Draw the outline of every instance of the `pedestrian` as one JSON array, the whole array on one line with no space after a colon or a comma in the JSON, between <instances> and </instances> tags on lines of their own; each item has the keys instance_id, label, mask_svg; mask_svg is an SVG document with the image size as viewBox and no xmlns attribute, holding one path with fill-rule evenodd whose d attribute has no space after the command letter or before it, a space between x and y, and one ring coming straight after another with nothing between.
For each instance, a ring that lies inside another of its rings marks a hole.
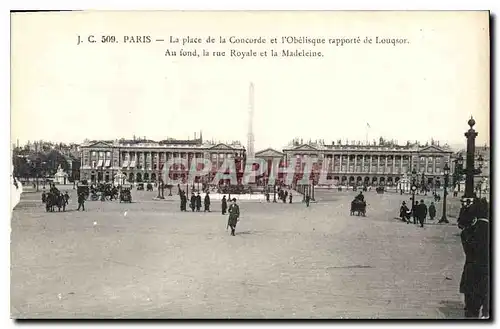
<instances>
[{"instance_id":1,"label":"pedestrian","mask_svg":"<svg viewBox=\"0 0 500 329\"><path fill-rule=\"evenodd\" d=\"M45 203L47 198L47 196L45 192L46 191L43 192L41 198L42 196L42 203Z\"/></svg>"},{"instance_id":2,"label":"pedestrian","mask_svg":"<svg viewBox=\"0 0 500 329\"><path fill-rule=\"evenodd\" d=\"M209 193L207 190L206 195L204 199L204 211L206 212L210 212L210 200Z\"/></svg>"},{"instance_id":3,"label":"pedestrian","mask_svg":"<svg viewBox=\"0 0 500 329\"><path fill-rule=\"evenodd\" d=\"M284 196L284 200L283 200L284 202L285 204L288 197L288 191L285 191Z\"/></svg>"},{"instance_id":4,"label":"pedestrian","mask_svg":"<svg viewBox=\"0 0 500 329\"><path fill-rule=\"evenodd\" d=\"M238 206L236 202L236 198L234 198L233 197L231 206L229 208L229 214L228 225L231 229L231 236L235 236L235 230L240 214L239 206Z\"/></svg>"},{"instance_id":5,"label":"pedestrian","mask_svg":"<svg viewBox=\"0 0 500 329\"><path fill-rule=\"evenodd\" d=\"M289 198L289 203L292 204L292 194L290 191Z\"/></svg>"},{"instance_id":6,"label":"pedestrian","mask_svg":"<svg viewBox=\"0 0 500 329\"><path fill-rule=\"evenodd\" d=\"M487 200L481 200L475 201L472 205L468 199L459 218L459 227L462 228L461 237L463 248L466 258L460 284L460 293L463 293L465 298L465 318L478 318L482 306L482 318L488 318L489 316L489 238L489 210Z\"/></svg>"},{"instance_id":7,"label":"pedestrian","mask_svg":"<svg viewBox=\"0 0 500 329\"><path fill-rule=\"evenodd\" d=\"M267 190L266 195L266 200L269 204L270 200L270 194Z\"/></svg>"},{"instance_id":8,"label":"pedestrian","mask_svg":"<svg viewBox=\"0 0 500 329\"><path fill-rule=\"evenodd\" d=\"M77 211L79 211L81 207L83 212L84 210L85 212L85 207L84 205L85 201L85 197L83 193L79 193L78 196L78 207Z\"/></svg>"},{"instance_id":9,"label":"pedestrian","mask_svg":"<svg viewBox=\"0 0 500 329\"><path fill-rule=\"evenodd\" d=\"M431 204L428 209L429 213L430 220L434 220L434 219L436 215L436 209L434 203L435 202L431 202Z\"/></svg>"},{"instance_id":10,"label":"pedestrian","mask_svg":"<svg viewBox=\"0 0 500 329\"><path fill-rule=\"evenodd\" d=\"M187 198L185 192L183 190L179 190L181 191L179 192L181 201L180 208L181 211L187 211L186 207L187 205Z\"/></svg>"},{"instance_id":11,"label":"pedestrian","mask_svg":"<svg viewBox=\"0 0 500 329\"><path fill-rule=\"evenodd\" d=\"M306 207L309 207L310 201L310 196L308 195L307 194L305 199L306 203Z\"/></svg>"},{"instance_id":12,"label":"pedestrian","mask_svg":"<svg viewBox=\"0 0 500 329\"><path fill-rule=\"evenodd\" d=\"M408 225L410 222L410 216L411 212L408 208L405 201L403 201L401 206L400 209L400 215L401 219L407 223Z\"/></svg>"},{"instance_id":13,"label":"pedestrian","mask_svg":"<svg viewBox=\"0 0 500 329\"><path fill-rule=\"evenodd\" d=\"M427 207L424 202L424 200L421 200L419 205L418 206L418 219L420 223L420 227L423 227L424 225L425 220L427 216L428 211Z\"/></svg>"},{"instance_id":14,"label":"pedestrian","mask_svg":"<svg viewBox=\"0 0 500 329\"><path fill-rule=\"evenodd\" d=\"M59 210L60 212L60 208L62 205L63 211L64 212L65 212L66 204L67 204L65 195L61 193L58 198Z\"/></svg>"},{"instance_id":15,"label":"pedestrian","mask_svg":"<svg viewBox=\"0 0 500 329\"><path fill-rule=\"evenodd\" d=\"M413 218L413 224L417 224L418 214L418 202L413 202L412 205L411 213Z\"/></svg>"},{"instance_id":16,"label":"pedestrian","mask_svg":"<svg viewBox=\"0 0 500 329\"><path fill-rule=\"evenodd\" d=\"M49 212L51 210L52 206L52 193L50 192L48 192L46 197L45 200L45 204L46 212Z\"/></svg>"},{"instance_id":17,"label":"pedestrian","mask_svg":"<svg viewBox=\"0 0 500 329\"><path fill-rule=\"evenodd\" d=\"M201 209L202 202L200 192L198 192L196 198L196 210L198 213Z\"/></svg>"},{"instance_id":18,"label":"pedestrian","mask_svg":"<svg viewBox=\"0 0 500 329\"><path fill-rule=\"evenodd\" d=\"M194 213L195 210L196 201L196 197L194 193L195 192L192 192L190 200L190 207Z\"/></svg>"},{"instance_id":19,"label":"pedestrian","mask_svg":"<svg viewBox=\"0 0 500 329\"><path fill-rule=\"evenodd\" d=\"M69 195L67 191L66 191L64 195L64 200L66 205L70 204L69 203L70 196Z\"/></svg>"},{"instance_id":20,"label":"pedestrian","mask_svg":"<svg viewBox=\"0 0 500 329\"><path fill-rule=\"evenodd\" d=\"M221 202L222 203L221 205L222 215L225 215L227 210L227 200L225 195L224 195Z\"/></svg>"}]
</instances>

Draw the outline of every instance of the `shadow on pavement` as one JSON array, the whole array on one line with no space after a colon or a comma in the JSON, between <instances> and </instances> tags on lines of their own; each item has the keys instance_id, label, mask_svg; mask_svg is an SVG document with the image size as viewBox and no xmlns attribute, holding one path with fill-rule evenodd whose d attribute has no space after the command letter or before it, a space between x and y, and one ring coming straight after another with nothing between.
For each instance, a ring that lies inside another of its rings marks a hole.
<instances>
[{"instance_id":1,"label":"shadow on pavement","mask_svg":"<svg viewBox=\"0 0 500 329\"><path fill-rule=\"evenodd\" d=\"M463 319L464 317L464 306L462 302L452 301L448 301L444 300L446 301L441 301L440 304L441 306L437 309L444 315L446 319Z\"/></svg>"},{"instance_id":2,"label":"shadow on pavement","mask_svg":"<svg viewBox=\"0 0 500 329\"><path fill-rule=\"evenodd\" d=\"M246 235L257 234L260 232L256 231L240 231L242 232L237 232L234 234L239 235Z\"/></svg>"}]
</instances>

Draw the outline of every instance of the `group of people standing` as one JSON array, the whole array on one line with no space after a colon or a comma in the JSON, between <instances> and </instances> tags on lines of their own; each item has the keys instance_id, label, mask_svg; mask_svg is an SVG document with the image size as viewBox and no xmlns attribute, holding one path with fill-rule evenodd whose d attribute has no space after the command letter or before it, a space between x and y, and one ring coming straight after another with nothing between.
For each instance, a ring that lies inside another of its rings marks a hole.
<instances>
[{"instance_id":1,"label":"group of people standing","mask_svg":"<svg viewBox=\"0 0 500 329\"><path fill-rule=\"evenodd\" d=\"M489 204L486 198L474 198L464 200L458 218L458 227L462 230L460 235L463 249L466 258L461 278L459 292L464 295L465 305L464 309L466 318L477 318L481 315L482 318L489 318L490 309L489 304L490 279L489 256L490 241L489 236ZM410 210L403 201L400 211L400 217L409 224L412 215L414 224L419 223L422 228L425 220L428 214L430 219L434 219L436 215L436 209L433 201L428 209L423 200L416 204L414 208Z\"/></svg>"},{"instance_id":2,"label":"group of people standing","mask_svg":"<svg viewBox=\"0 0 500 329\"><path fill-rule=\"evenodd\" d=\"M228 202L225 195L224 195L221 201L221 209L222 215L226 215L226 213L229 213L227 228L231 227L231 235L235 237L235 232L236 226L240 216L240 211L237 202L236 197L232 199L228 209ZM197 212L201 211L202 200L199 191L196 196L195 193L191 193L190 203L190 207L193 212ZM179 194L181 199L180 210L183 211L187 211L187 197L185 192L182 189ZM208 190L204 198L204 212L210 212L210 206L211 202Z\"/></svg>"},{"instance_id":3,"label":"group of people standing","mask_svg":"<svg viewBox=\"0 0 500 329\"><path fill-rule=\"evenodd\" d=\"M426 219L429 214L430 221L435 219L436 215L436 208L434 202L431 202L428 208L423 199L422 201L421 199L420 204L417 200L411 210L407 206L405 201L403 201L400 210L400 218L408 224L411 222L411 218L413 217L413 224L420 224L420 227L423 227Z\"/></svg>"},{"instance_id":4,"label":"group of people standing","mask_svg":"<svg viewBox=\"0 0 500 329\"><path fill-rule=\"evenodd\" d=\"M287 203L292 204L292 202L293 198L292 193L280 188L279 187L277 192L279 200L280 200L284 203ZM270 199L270 192L268 191L266 191L265 196L266 196L266 200L267 202L271 202Z\"/></svg>"},{"instance_id":5,"label":"group of people standing","mask_svg":"<svg viewBox=\"0 0 500 329\"><path fill-rule=\"evenodd\" d=\"M191 194L190 201L190 209L194 212L200 212L201 210L202 203L202 199L199 191L196 196L194 192ZM187 211L187 204L188 200L185 191L181 190L179 193L181 202L180 205L180 210L183 211ZM209 192L206 192L206 194L204 198L204 211L206 212L210 212L210 201Z\"/></svg>"}]
</instances>

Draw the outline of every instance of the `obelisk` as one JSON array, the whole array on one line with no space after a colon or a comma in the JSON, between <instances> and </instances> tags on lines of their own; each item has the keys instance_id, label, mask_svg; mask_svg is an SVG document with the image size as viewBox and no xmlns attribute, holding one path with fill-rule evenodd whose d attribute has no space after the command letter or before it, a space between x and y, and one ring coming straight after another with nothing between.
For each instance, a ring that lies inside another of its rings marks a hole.
<instances>
[{"instance_id":1,"label":"obelisk","mask_svg":"<svg viewBox=\"0 0 500 329\"><path fill-rule=\"evenodd\" d=\"M246 152L247 158L252 158L255 156L254 149L254 140L253 127L254 105L254 87L253 83L250 83L249 92L249 98L248 119L248 127L247 144L247 148Z\"/></svg>"}]
</instances>

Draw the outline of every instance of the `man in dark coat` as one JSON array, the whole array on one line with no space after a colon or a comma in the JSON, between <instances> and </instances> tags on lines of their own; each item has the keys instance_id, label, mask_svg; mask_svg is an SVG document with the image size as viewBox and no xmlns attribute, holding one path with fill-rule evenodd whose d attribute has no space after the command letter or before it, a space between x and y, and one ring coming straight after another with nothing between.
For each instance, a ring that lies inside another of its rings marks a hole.
<instances>
[{"instance_id":1,"label":"man in dark coat","mask_svg":"<svg viewBox=\"0 0 500 329\"><path fill-rule=\"evenodd\" d=\"M81 207L83 211L85 211L85 207L84 205L85 201L85 197L84 193L79 193L78 196L78 208L77 210L79 211Z\"/></svg>"},{"instance_id":2,"label":"man in dark coat","mask_svg":"<svg viewBox=\"0 0 500 329\"><path fill-rule=\"evenodd\" d=\"M418 206L418 219L420 223L420 227L423 227L424 225L425 220L427 216L428 211L427 207L424 202L424 200L421 200L419 205Z\"/></svg>"},{"instance_id":3,"label":"man in dark coat","mask_svg":"<svg viewBox=\"0 0 500 329\"><path fill-rule=\"evenodd\" d=\"M268 192L266 192L266 201L269 202L270 202L270 193Z\"/></svg>"},{"instance_id":4,"label":"man in dark coat","mask_svg":"<svg viewBox=\"0 0 500 329\"><path fill-rule=\"evenodd\" d=\"M292 194L290 191L289 198L289 203L292 204Z\"/></svg>"},{"instance_id":5,"label":"man in dark coat","mask_svg":"<svg viewBox=\"0 0 500 329\"><path fill-rule=\"evenodd\" d=\"M196 197L194 193L195 192L192 192L190 200L190 207L194 213L195 210L196 201Z\"/></svg>"},{"instance_id":6,"label":"man in dark coat","mask_svg":"<svg viewBox=\"0 0 500 329\"><path fill-rule=\"evenodd\" d=\"M434 219L436 215L436 208L433 201L432 203L431 201L431 204L428 209L429 213L430 220L434 220Z\"/></svg>"},{"instance_id":7,"label":"man in dark coat","mask_svg":"<svg viewBox=\"0 0 500 329\"><path fill-rule=\"evenodd\" d=\"M207 211L210 212L210 201L209 192L207 192L205 197L204 200L204 211L207 212Z\"/></svg>"},{"instance_id":8,"label":"man in dark coat","mask_svg":"<svg viewBox=\"0 0 500 329\"><path fill-rule=\"evenodd\" d=\"M51 210L52 204L52 193L50 192L48 192L45 199L45 204L46 212L49 212Z\"/></svg>"},{"instance_id":9,"label":"man in dark coat","mask_svg":"<svg viewBox=\"0 0 500 329\"><path fill-rule=\"evenodd\" d=\"M229 208L229 214L228 225L231 229L231 236L235 236L235 230L240 214L239 207L236 202L236 198L232 198L232 203Z\"/></svg>"},{"instance_id":10,"label":"man in dark coat","mask_svg":"<svg viewBox=\"0 0 500 329\"><path fill-rule=\"evenodd\" d=\"M200 193L198 192L197 196L196 197L196 210L198 213L201 209L202 201Z\"/></svg>"},{"instance_id":11,"label":"man in dark coat","mask_svg":"<svg viewBox=\"0 0 500 329\"><path fill-rule=\"evenodd\" d=\"M70 196L69 195L67 191L66 191L64 195L64 200L66 205L70 204L69 203Z\"/></svg>"},{"instance_id":12,"label":"man in dark coat","mask_svg":"<svg viewBox=\"0 0 500 329\"><path fill-rule=\"evenodd\" d=\"M47 196L45 192L46 191L43 191L42 196L42 203L45 203L47 198Z\"/></svg>"},{"instance_id":13,"label":"man in dark coat","mask_svg":"<svg viewBox=\"0 0 500 329\"><path fill-rule=\"evenodd\" d=\"M186 207L187 205L187 198L185 192L181 190L179 193L180 193L180 197L181 201L180 208L181 211L187 211Z\"/></svg>"},{"instance_id":14,"label":"man in dark coat","mask_svg":"<svg viewBox=\"0 0 500 329\"><path fill-rule=\"evenodd\" d=\"M460 284L460 293L465 294L465 318L478 318L482 306L482 315L485 319L489 317L489 291L490 287L489 282L489 224L488 203L484 201L478 201L472 205L468 202L461 213L459 220L459 227L463 228L461 235L462 245L466 258Z\"/></svg>"},{"instance_id":15,"label":"man in dark coat","mask_svg":"<svg viewBox=\"0 0 500 329\"><path fill-rule=\"evenodd\" d=\"M309 207L310 201L310 196L308 195L307 194L305 199L306 203L306 207Z\"/></svg>"},{"instance_id":16,"label":"man in dark coat","mask_svg":"<svg viewBox=\"0 0 500 329\"><path fill-rule=\"evenodd\" d=\"M64 213L66 206L66 199L64 194L60 193L58 196L58 204L59 212L61 207L62 207Z\"/></svg>"},{"instance_id":17,"label":"man in dark coat","mask_svg":"<svg viewBox=\"0 0 500 329\"><path fill-rule=\"evenodd\" d=\"M413 218L413 224L417 224L418 216L418 211L419 205L417 201L415 201L412 206L411 213L411 214Z\"/></svg>"},{"instance_id":18,"label":"man in dark coat","mask_svg":"<svg viewBox=\"0 0 500 329\"><path fill-rule=\"evenodd\" d=\"M225 216L227 209L227 203L226 196L224 195L221 202L222 202L221 208L223 216L224 214Z\"/></svg>"}]
</instances>

